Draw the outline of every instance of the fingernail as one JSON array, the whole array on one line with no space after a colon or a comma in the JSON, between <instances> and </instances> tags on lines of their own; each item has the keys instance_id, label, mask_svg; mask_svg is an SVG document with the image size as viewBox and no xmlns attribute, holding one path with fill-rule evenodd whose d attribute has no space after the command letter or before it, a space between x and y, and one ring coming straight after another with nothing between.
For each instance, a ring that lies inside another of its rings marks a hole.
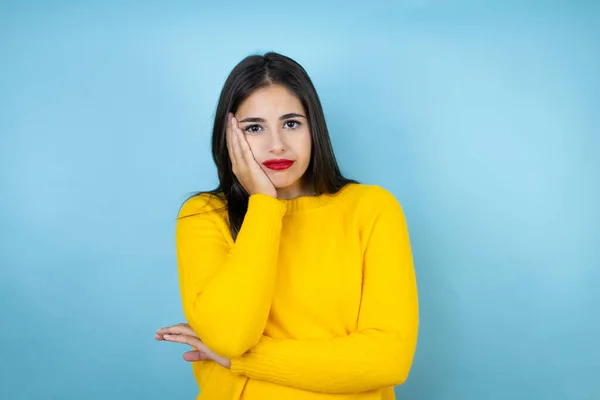
<instances>
[{"instance_id":1,"label":"fingernail","mask_svg":"<svg viewBox=\"0 0 600 400\"><path fill-rule=\"evenodd\" d=\"M172 336L168 334L166 334L162 336L164 337L162 338L169 338Z\"/></svg>"}]
</instances>

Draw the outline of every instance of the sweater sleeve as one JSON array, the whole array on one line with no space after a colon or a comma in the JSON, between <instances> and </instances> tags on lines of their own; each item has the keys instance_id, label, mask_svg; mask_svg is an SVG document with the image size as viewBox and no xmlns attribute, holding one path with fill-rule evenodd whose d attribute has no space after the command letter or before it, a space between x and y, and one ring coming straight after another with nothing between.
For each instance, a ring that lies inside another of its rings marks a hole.
<instances>
[{"instance_id":1,"label":"sweater sleeve","mask_svg":"<svg viewBox=\"0 0 600 400\"><path fill-rule=\"evenodd\" d=\"M242 356L231 360L231 372L253 378L306 390L329 393L350 393L367 391L402 384L408 376L416 347L418 326L418 301L416 281L407 229L402 209L394 197L381 188L378 192L375 216L369 223L367 245L364 255L362 297L357 330L349 335L325 340L301 340L275 339L263 336L258 345Z\"/></svg>"},{"instance_id":2,"label":"sweater sleeve","mask_svg":"<svg viewBox=\"0 0 600 400\"><path fill-rule=\"evenodd\" d=\"M179 280L184 316L189 324L203 342L219 355L229 358L239 356L257 344L262 336L270 310L275 282L277 258L285 203L266 195L256 194L249 197L248 209L240 231L234 244L226 229L222 215L207 206L204 199L197 197L188 200L182 208L176 225L176 246Z\"/></svg>"}]
</instances>

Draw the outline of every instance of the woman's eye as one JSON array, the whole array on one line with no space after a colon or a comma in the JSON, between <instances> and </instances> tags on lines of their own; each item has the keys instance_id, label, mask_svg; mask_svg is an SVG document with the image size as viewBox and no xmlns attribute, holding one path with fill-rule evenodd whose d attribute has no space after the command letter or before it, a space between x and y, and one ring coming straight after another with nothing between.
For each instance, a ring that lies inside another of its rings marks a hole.
<instances>
[{"instance_id":1,"label":"woman's eye","mask_svg":"<svg viewBox=\"0 0 600 400\"><path fill-rule=\"evenodd\" d=\"M255 133L259 131L261 127L258 125L250 125L244 128L244 132L249 133Z\"/></svg>"},{"instance_id":2,"label":"woman's eye","mask_svg":"<svg viewBox=\"0 0 600 400\"><path fill-rule=\"evenodd\" d=\"M301 124L299 121L291 120L285 122L285 125L287 128L294 129L298 128Z\"/></svg>"}]
</instances>

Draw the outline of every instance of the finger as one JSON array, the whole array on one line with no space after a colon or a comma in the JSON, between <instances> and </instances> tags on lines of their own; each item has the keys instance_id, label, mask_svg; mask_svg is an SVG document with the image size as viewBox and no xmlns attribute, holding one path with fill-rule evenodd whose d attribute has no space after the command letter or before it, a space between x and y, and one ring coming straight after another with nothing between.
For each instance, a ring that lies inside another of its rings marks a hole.
<instances>
[{"instance_id":1,"label":"finger","mask_svg":"<svg viewBox=\"0 0 600 400\"><path fill-rule=\"evenodd\" d=\"M232 121L233 115L232 113L228 113L226 125L226 143L228 151L229 156L234 170L237 167L235 163L237 161L234 159L233 148L233 139L234 131Z\"/></svg>"},{"instance_id":2,"label":"finger","mask_svg":"<svg viewBox=\"0 0 600 400\"><path fill-rule=\"evenodd\" d=\"M157 329L157 332L160 333L160 332L173 327L180 326L189 326L189 324L183 322L169 326Z\"/></svg>"},{"instance_id":3,"label":"finger","mask_svg":"<svg viewBox=\"0 0 600 400\"><path fill-rule=\"evenodd\" d=\"M197 350L192 350L194 351L189 351L184 353L183 356L184 360L188 361L189 362L193 362L205 360L209 359L209 358L206 354L202 352Z\"/></svg>"},{"instance_id":4,"label":"finger","mask_svg":"<svg viewBox=\"0 0 600 400\"><path fill-rule=\"evenodd\" d=\"M185 324L179 324L173 326L167 327L160 330L156 333L163 335L167 334L180 335L187 335L195 337L197 337L197 335L189 325Z\"/></svg>"},{"instance_id":5,"label":"finger","mask_svg":"<svg viewBox=\"0 0 600 400\"><path fill-rule=\"evenodd\" d=\"M158 333L155 335L155 339L161 341L165 340L164 338L164 334Z\"/></svg>"},{"instance_id":6,"label":"finger","mask_svg":"<svg viewBox=\"0 0 600 400\"><path fill-rule=\"evenodd\" d=\"M205 345L197 337L186 335L179 335L167 334L163 336L164 340L170 342L174 342L178 343L185 344L195 347L201 350L207 349Z\"/></svg>"},{"instance_id":7,"label":"finger","mask_svg":"<svg viewBox=\"0 0 600 400\"><path fill-rule=\"evenodd\" d=\"M235 171L239 171L240 163L239 153L237 142L238 141L236 129L237 121L231 113L232 118L230 120L228 125L229 133L230 144L230 148L229 148L232 165L235 169Z\"/></svg>"},{"instance_id":8,"label":"finger","mask_svg":"<svg viewBox=\"0 0 600 400\"><path fill-rule=\"evenodd\" d=\"M244 161L248 166L251 162L255 161L251 149L247 140L245 136L241 131L242 130L238 129L236 130L237 136L237 140L239 144L239 149Z\"/></svg>"},{"instance_id":9,"label":"finger","mask_svg":"<svg viewBox=\"0 0 600 400\"><path fill-rule=\"evenodd\" d=\"M175 326L176 327L171 327L165 328L159 331L157 331L156 335L160 336L162 338L165 334L180 335L187 335L197 337L197 336L194 331L190 328L183 327L179 327Z\"/></svg>"},{"instance_id":10,"label":"finger","mask_svg":"<svg viewBox=\"0 0 600 400\"><path fill-rule=\"evenodd\" d=\"M242 149L240 145L240 135L241 135L237 120L234 117L234 123L232 129L233 129L232 138L233 155L234 161L237 164L238 170L244 165L245 160Z\"/></svg>"}]
</instances>

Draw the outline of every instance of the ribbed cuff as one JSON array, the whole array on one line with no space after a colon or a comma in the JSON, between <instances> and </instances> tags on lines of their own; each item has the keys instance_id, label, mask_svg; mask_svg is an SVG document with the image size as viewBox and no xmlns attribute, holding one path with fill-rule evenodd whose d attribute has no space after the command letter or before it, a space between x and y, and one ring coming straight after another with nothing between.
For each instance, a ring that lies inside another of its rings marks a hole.
<instances>
[{"instance_id":1,"label":"ribbed cuff","mask_svg":"<svg viewBox=\"0 0 600 400\"><path fill-rule=\"evenodd\" d=\"M254 194L249 197L248 211L252 211L261 214L265 214L265 216L276 215L282 216L286 214L287 205L280 200L265 194Z\"/></svg>"},{"instance_id":2,"label":"ribbed cuff","mask_svg":"<svg viewBox=\"0 0 600 400\"><path fill-rule=\"evenodd\" d=\"M242 356L231 360L231 372L234 374L247 376L256 379L268 380L275 383L282 382L287 382L290 376L290 367L285 357L269 355L260 352L260 344Z\"/></svg>"},{"instance_id":3,"label":"ribbed cuff","mask_svg":"<svg viewBox=\"0 0 600 400\"><path fill-rule=\"evenodd\" d=\"M244 375L245 371L243 367L243 362L242 357L237 357L239 358L234 358L230 359L230 370L233 374L238 375Z\"/></svg>"},{"instance_id":4,"label":"ribbed cuff","mask_svg":"<svg viewBox=\"0 0 600 400\"><path fill-rule=\"evenodd\" d=\"M246 247L240 243L245 243L250 247L247 251L255 251L249 249L254 248L261 242L266 243L268 247L271 243L279 242L282 225L283 217L286 213L286 205L277 199L267 195L261 194L252 194L249 199L248 208L240 231L236 242L243 247Z\"/></svg>"}]
</instances>

